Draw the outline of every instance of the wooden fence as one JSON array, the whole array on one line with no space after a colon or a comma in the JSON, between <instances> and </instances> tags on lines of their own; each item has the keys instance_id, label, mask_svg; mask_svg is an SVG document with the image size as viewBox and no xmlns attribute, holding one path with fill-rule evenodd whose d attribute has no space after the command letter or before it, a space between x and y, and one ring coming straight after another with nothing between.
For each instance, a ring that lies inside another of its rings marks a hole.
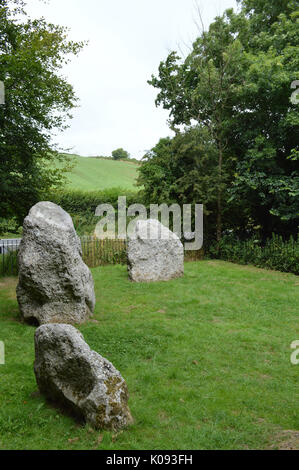
<instances>
[{"instance_id":1,"label":"wooden fence","mask_svg":"<svg viewBox=\"0 0 299 470\"><path fill-rule=\"evenodd\" d=\"M90 267L95 267L107 264L126 264L127 260L126 254L127 244L126 240L105 239L101 240L91 237L81 237L82 250L85 263ZM195 251L185 251L185 261L199 261L203 259L204 255L203 250L197 250Z\"/></svg>"},{"instance_id":2,"label":"wooden fence","mask_svg":"<svg viewBox=\"0 0 299 470\"><path fill-rule=\"evenodd\" d=\"M126 264L127 260L127 244L126 240L115 240L105 239L101 240L90 236L81 236L82 254L84 262L91 268L104 265L113 264ZM14 276L18 274L18 269L17 254L20 240L13 240L4 246L4 242L0 251L0 276ZM203 250L196 251L185 251L185 261L199 261L203 259Z\"/></svg>"},{"instance_id":3,"label":"wooden fence","mask_svg":"<svg viewBox=\"0 0 299 470\"><path fill-rule=\"evenodd\" d=\"M103 265L112 264L126 264L126 240L110 239L97 239L93 237L88 237L84 236L86 237L81 237L82 253L83 259L86 264L90 267L95 267Z\"/></svg>"}]
</instances>

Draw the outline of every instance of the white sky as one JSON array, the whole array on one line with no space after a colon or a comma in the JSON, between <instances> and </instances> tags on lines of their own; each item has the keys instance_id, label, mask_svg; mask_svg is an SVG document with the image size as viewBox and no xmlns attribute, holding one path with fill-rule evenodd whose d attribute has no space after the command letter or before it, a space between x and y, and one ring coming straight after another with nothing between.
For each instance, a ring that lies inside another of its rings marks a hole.
<instances>
[{"instance_id":1,"label":"white sky","mask_svg":"<svg viewBox=\"0 0 299 470\"><path fill-rule=\"evenodd\" d=\"M171 134L167 124L168 113L161 108L156 108L154 102L158 91L146 83L152 74L156 74L160 61L165 59L170 51L182 48L185 52L199 34L194 20L198 19L195 0L49 0L46 4L40 0L27 0L27 11L31 17L45 16L47 21L71 28L69 38L76 40L89 40L89 44L62 72L74 87L77 95L80 99L80 107L74 110L70 128L55 139L61 146L81 155L111 155L112 150L123 146L134 158L141 158L147 150L153 147L160 138ZM206 29L216 15L222 14L226 8L236 7L236 0L198 0Z\"/></svg>"}]
</instances>

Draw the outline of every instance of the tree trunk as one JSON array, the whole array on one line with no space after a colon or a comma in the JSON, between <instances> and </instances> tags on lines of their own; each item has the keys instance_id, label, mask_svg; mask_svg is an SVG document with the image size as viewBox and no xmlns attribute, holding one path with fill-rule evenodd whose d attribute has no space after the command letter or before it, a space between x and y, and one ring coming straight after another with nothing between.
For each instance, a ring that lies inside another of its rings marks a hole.
<instances>
[{"instance_id":1,"label":"tree trunk","mask_svg":"<svg viewBox=\"0 0 299 470\"><path fill-rule=\"evenodd\" d=\"M218 171L219 179L218 183L218 187L217 208L217 239L218 249L222 236L222 171L223 155L223 151L222 142L220 138L219 142L219 146Z\"/></svg>"}]
</instances>

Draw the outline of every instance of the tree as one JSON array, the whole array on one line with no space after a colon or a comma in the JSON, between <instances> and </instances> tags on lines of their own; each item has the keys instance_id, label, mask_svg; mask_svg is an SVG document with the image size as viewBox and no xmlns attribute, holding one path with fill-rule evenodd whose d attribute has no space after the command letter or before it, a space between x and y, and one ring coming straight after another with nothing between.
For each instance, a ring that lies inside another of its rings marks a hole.
<instances>
[{"instance_id":1,"label":"tree","mask_svg":"<svg viewBox=\"0 0 299 470\"><path fill-rule=\"evenodd\" d=\"M160 203L164 202L170 204L177 202L182 205L186 203L200 202L204 199L215 204L217 197L214 184L210 184L217 176L217 168L215 164L217 161L217 156L214 145L209 136L205 128L197 127L186 128L184 132L179 132L172 138L162 138L155 147L145 154L143 158L143 162L139 169L138 185L142 187L142 191L143 197L146 203Z\"/></svg>"},{"instance_id":2,"label":"tree","mask_svg":"<svg viewBox=\"0 0 299 470\"><path fill-rule=\"evenodd\" d=\"M171 53L165 62L160 64L158 78L153 76L149 83L160 90L156 101L157 105L161 104L170 111L170 122L174 130L177 125L189 124L194 120L209 130L210 139L213 143L217 156L217 171L214 177L213 186L217 188L217 240L220 241L223 228L223 198L229 182L227 175L228 171L232 174L234 166L235 156L231 152L227 144L232 109L235 104L235 97L236 91L242 84L242 71L245 64L241 43L234 36L227 24L224 17L215 19L208 32L203 32L193 45L193 50L182 63L175 52Z\"/></svg>"},{"instance_id":3,"label":"tree","mask_svg":"<svg viewBox=\"0 0 299 470\"><path fill-rule=\"evenodd\" d=\"M219 185L215 183L218 177L218 151L207 127L198 125L189 127L178 133L172 138L162 138L157 145L144 156L142 164L139 168L139 174L137 183L141 188L141 194L145 204L155 203L159 204L166 203L170 205L174 203L179 203L181 207L185 204L197 204L204 201L205 233L205 238L210 240L216 232L217 221L214 216L217 211ZM224 191L223 200L224 228L238 227L240 223L240 211L228 209L227 202L228 194ZM226 185L229 174L222 171L222 182Z\"/></svg>"},{"instance_id":4,"label":"tree","mask_svg":"<svg viewBox=\"0 0 299 470\"><path fill-rule=\"evenodd\" d=\"M263 2L259 0L243 0L243 14L248 27L239 29L239 36L244 46L248 64L244 78L244 87L240 90L238 111L233 116L234 125L231 134L231 146L240 153L236 170L236 177L232 190L232 196L234 200L242 198L246 203L249 214L255 225L262 227L262 233L265 238L273 232L296 236L298 231L299 211L299 178L298 139L299 123L298 106L290 102L291 91L291 83L299 77L298 22L298 1ZM237 19L232 17L231 25L233 26Z\"/></svg>"},{"instance_id":5,"label":"tree","mask_svg":"<svg viewBox=\"0 0 299 470\"><path fill-rule=\"evenodd\" d=\"M115 160L128 159L130 155L129 154L129 153L122 148L121 148L114 150L112 153L113 159Z\"/></svg>"},{"instance_id":6,"label":"tree","mask_svg":"<svg viewBox=\"0 0 299 470\"><path fill-rule=\"evenodd\" d=\"M84 44L67 40L67 32L66 28L47 23L44 19L32 20L26 16L25 10L26 4L20 0L0 0L0 79L5 84L5 104L0 106L0 188L1 198L0 209L2 218L15 215L21 220L31 206L39 200L50 188L57 187L63 180L63 173L67 168L66 156L59 155L57 148L52 142L52 134L67 127L66 120L71 117L70 112L77 102L72 86L58 73L63 65L69 61L69 54L78 54ZM63 162L60 170L56 169L57 158Z\"/></svg>"},{"instance_id":7,"label":"tree","mask_svg":"<svg viewBox=\"0 0 299 470\"><path fill-rule=\"evenodd\" d=\"M244 220L243 226L261 226L263 236L267 236L274 230L279 233L294 233L298 230L299 210L299 164L297 139L299 120L296 105L290 103L291 83L299 78L298 29L298 1L264 2L260 0L240 0L242 8L238 15L231 9L226 11L224 15L215 19L207 32L203 31L199 38L194 42L191 53L182 61L176 53L172 52L165 61L160 64L158 77L153 76L149 83L159 90L156 103L170 111L170 125L174 130L180 125L188 125L194 120L207 129L217 150L218 177L214 181L218 188L217 207L217 238L219 242L223 228L223 200L233 209L237 205L242 208ZM227 176L224 180L223 170Z\"/></svg>"}]
</instances>

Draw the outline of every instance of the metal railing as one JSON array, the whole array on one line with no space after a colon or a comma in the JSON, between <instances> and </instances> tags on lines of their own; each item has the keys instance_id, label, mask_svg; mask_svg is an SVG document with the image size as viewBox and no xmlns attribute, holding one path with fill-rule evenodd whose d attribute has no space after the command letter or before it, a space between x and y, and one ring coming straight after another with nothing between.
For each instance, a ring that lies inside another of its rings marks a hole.
<instances>
[{"instance_id":1,"label":"metal railing","mask_svg":"<svg viewBox=\"0 0 299 470\"><path fill-rule=\"evenodd\" d=\"M0 276L14 276L18 274L18 265L17 254L21 239L0 239Z\"/></svg>"}]
</instances>

